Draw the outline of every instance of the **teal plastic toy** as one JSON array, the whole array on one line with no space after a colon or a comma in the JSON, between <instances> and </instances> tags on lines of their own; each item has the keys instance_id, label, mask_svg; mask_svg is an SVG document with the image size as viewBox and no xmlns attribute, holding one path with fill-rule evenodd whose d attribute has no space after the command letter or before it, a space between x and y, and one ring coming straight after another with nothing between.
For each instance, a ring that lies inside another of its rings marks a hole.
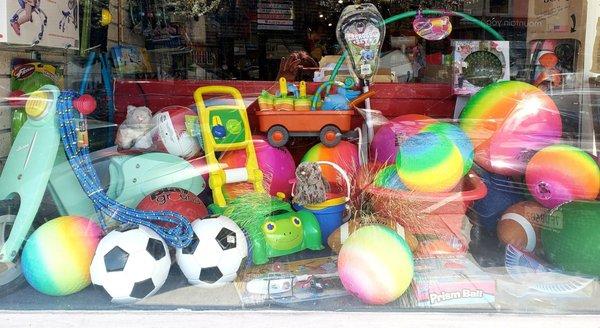
<instances>
[{"instance_id":1,"label":"teal plastic toy","mask_svg":"<svg viewBox=\"0 0 600 328\"><path fill-rule=\"evenodd\" d=\"M0 201L20 198L20 205L16 215L2 215L0 224L4 227L10 226L10 235L2 233L3 237L0 241L0 263L8 263L11 268L18 267L18 253L29 232L38 211L47 186L60 215L95 217L96 212L91 202L81 187L67 160L60 142L60 135L56 111L56 105L60 92L56 86L47 85L30 94L25 108L28 118L15 138L0 178ZM105 165L106 161L110 175L106 177L109 197L129 207L135 207L140 200L155 190L170 187L182 188L197 194L203 191L206 183L189 162L173 155L161 153L151 153L133 156L106 157L115 153L111 150L104 150L91 155L95 165ZM20 279L20 274L15 274L14 270L3 270L0 265L0 296ZM103 156L102 152L108 152L107 156Z\"/></svg>"},{"instance_id":2,"label":"teal plastic toy","mask_svg":"<svg viewBox=\"0 0 600 328\"><path fill-rule=\"evenodd\" d=\"M315 216L311 212L303 210L294 212L290 204L264 194L251 193L239 197L231 201L229 205L224 211L224 215L229 217L247 232L251 245L252 261L255 265L267 263L270 258L292 254L306 249L315 250L323 249L320 226Z\"/></svg>"}]
</instances>

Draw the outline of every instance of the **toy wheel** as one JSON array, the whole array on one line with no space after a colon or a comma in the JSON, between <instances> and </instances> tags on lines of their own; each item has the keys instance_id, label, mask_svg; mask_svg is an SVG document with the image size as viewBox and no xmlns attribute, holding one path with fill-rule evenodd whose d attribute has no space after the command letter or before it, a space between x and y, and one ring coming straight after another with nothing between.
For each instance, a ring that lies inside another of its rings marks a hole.
<instances>
[{"instance_id":1,"label":"toy wheel","mask_svg":"<svg viewBox=\"0 0 600 328\"><path fill-rule=\"evenodd\" d=\"M280 125L275 125L268 130L267 137L269 144L275 147L282 147L286 145L289 139L289 133L286 128Z\"/></svg>"},{"instance_id":2,"label":"toy wheel","mask_svg":"<svg viewBox=\"0 0 600 328\"><path fill-rule=\"evenodd\" d=\"M327 147L333 147L337 145L341 140L342 135L340 129L336 126L332 125L328 125L324 127L323 127L320 132L320 139L321 143Z\"/></svg>"},{"instance_id":3,"label":"toy wheel","mask_svg":"<svg viewBox=\"0 0 600 328\"><path fill-rule=\"evenodd\" d=\"M22 274L20 263L20 259L17 257L13 262L7 263L0 263L0 297L6 296L23 286L26 282ZM0 247L2 247L9 236L16 217L15 215L8 214L0 216Z\"/></svg>"}]
</instances>

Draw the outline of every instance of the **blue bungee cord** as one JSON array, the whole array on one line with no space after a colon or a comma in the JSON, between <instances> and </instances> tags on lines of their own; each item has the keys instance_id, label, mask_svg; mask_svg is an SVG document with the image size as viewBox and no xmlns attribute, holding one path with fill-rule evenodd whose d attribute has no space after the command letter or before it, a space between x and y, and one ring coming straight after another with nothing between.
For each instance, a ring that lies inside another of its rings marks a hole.
<instances>
[{"instance_id":1,"label":"blue bungee cord","mask_svg":"<svg viewBox=\"0 0 600 328\"><path fill-rule=\"evenodd\" d=\"M189 221L180 214L170 211L143 211L127 207L111 199L106 195L90 159L88 145L78 146L78 136L76 120L74 116L73 100L80 96L74 91L69 90L61 92L57 104L57 113L61 138L68 160L81 186L92 202L96 210L100 215L99 223L106 229L105 216L124 224L143 225L155 231L170 247L183 248L191 242L193 235L193 231ZM157 223L168 223L169 229Z\"/></svg>"}]
</instances>

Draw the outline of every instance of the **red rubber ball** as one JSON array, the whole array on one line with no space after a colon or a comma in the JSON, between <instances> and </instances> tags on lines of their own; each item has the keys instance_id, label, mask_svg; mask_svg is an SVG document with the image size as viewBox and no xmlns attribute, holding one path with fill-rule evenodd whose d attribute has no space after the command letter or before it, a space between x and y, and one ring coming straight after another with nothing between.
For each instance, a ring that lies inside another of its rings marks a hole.
<instances>
[{"instance_id":1,"label":"red rubber ball","mask_svg":"<svg viewBox=\"0 0 600 328\"><path fill-rule=\"evenodd\" d=\"M165 189L160 189L148 195L138 204L137 209L145 211L172 211L180 214L188 220L189 222L206 217L208 214L208 210L198 196L184 189L178 188L163 188ZM168 228L172 226L168 224L160 224Z\"/></svg>"},{"instance_id":2,"label":"red rubber ball","mask_svg":"<svg viewBox=\"0 0 600 328\"><path fill-rule=\"evenodd\" d=\"M92 113L96 108L97 107L97 103L95 99L90 95L86 94L84 94L79 97L73 100L73 104L74 108L82 114L84 115L88 115Z\"/></svg>"}]
</instances>

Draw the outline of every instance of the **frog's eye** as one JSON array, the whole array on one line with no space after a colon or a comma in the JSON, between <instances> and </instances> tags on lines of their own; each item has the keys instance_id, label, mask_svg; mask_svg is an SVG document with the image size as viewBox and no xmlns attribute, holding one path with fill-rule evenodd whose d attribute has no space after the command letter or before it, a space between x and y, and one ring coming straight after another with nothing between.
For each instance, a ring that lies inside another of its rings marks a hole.
<instances>
[{"instance_id":1,"label":"frog's eye","mask_svg":"<svg viewBox=\"0 0 600 328\"><path fill-rule=\"evenodd\" d=\"M299 218L297 217L293 217L292 219L292 223L297 227L300 227L301 226L301 222Z\"/></svg>"},{"instance_id":2,"label":"frog's eye","mask_svg":"<svg viewBox=\"0 0 600 328\"><path fill-rule=\"evenodd\" d=\"M271 221L268 221L264 224L263 229L264 231L268 233L275 231L276 227L275 223Z\"/></svg>"}]
</instances>

